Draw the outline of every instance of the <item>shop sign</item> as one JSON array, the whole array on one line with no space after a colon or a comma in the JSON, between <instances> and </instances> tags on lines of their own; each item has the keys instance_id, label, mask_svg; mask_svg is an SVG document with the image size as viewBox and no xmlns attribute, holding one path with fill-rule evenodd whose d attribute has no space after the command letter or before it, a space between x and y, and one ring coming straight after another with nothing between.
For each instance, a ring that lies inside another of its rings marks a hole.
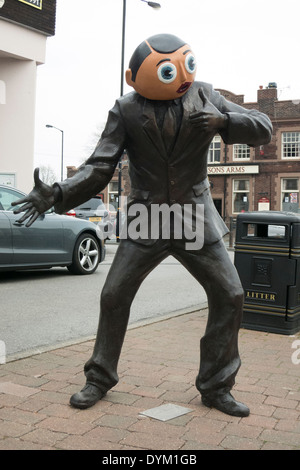
<instances>
[{"instance_id":1,"label":"shop sign","mask_svg":"<svg viewBox=\"0 0 300 470\"><path fill-rule=\"evenodd\" d=\"M15 174L5 173L0 173L0 184L10 186L15 186Z\"/></svg>"},{"instance_id":2,"label":"shop sign","mask_svg":"<svg viewBox=\"0 0 300 470\"><path fill-rule=\"evenodd\" d=\"M42 0L18 0L23 3L24 3L41 10L42 8Z\"/></svg>"},{"instance_id":3,"label":"shop sign","mask_svg":"<svg viewBox=\"0 0 300 470\"><path fill-rule=\"evenodd\" d=\"M268 198L264 197L263 197L259 199L258 204L258 211L261 211L270 210L270 200Z\"/></svg>"},{"instance_id":4,"label":"shop sign","mask_svg":"<svg viewBox=\"0 0 300 470\"><path fill-rule=\"evenodd\" d=\"M259 166L257 165L229 165L225 166L209 166L208 169L208 175L219 175L238 174L258 174L259 172Z\"/></svg>"}]
</instances>

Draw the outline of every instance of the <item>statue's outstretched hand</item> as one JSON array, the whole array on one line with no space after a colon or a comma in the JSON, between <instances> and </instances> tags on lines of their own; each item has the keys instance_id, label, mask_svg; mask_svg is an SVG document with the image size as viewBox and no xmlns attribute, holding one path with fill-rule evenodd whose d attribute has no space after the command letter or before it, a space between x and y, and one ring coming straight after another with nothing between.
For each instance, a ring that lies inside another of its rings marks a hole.
<instances>
[{"instance_id":1,"label":"statue's outstretched hand","mask_svg":"<svg viewBox=\"0 0 300 470\"><path fill-rule=\"evenodd\" d=\"M52 207L56 201L54 188L42 182L39 177L39 168L34 169L34 181L35 185L33 189L27 196L16 201L11 205L15 206L17 205L24 204L13 212L17 214L24 212L26 213L17 221L22 223L26 220L29 219L26 225L28 227L33 224L40 214L44 213Z\"/></svg>"},{"instance_id":2,"label":"statue's outstretched hand","mask_svg":"<svg viewBox=\"0 0 300 470\"><path fill-rule=\"evenodd\" d=\"M203 88L199 88L198 93L203 103L203 109L200 111L196 111L190 114L190 118L191 124L197 127L201 127L201 130L206 131L216 130L220 130L225 128L227 124L227 115L222 114L209 100L206 96L204 92Z\"/></svg>"}]
</instances>

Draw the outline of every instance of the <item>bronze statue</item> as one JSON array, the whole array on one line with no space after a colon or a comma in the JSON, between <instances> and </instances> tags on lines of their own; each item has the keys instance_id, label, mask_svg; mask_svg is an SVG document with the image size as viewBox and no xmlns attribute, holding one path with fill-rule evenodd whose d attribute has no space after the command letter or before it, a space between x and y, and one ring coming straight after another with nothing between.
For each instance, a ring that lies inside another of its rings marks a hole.
<instances>
[{"instance_id":1,"label":"bronze statue","mask_svg":"<svg viewBox=\"0 0 300 470\"><path fill-rule=\"evenodd\" d=\"M212 138L218 133L227 144L241 143L256 146L268 143L271 138L272 128L269 117L255 110L249 110L228 101L207 83L195 81L196 61L190 46L175 36L161 33L148 39L138 46L131 59L126 75L127 82L135 90L118 99L109 114L106 126L94 152L73 177L49 187L41 182L35 169L35 188L22 202L26 204L18 211L26 211L19 221L28 220L27 226L33 223L37 216L54 205L57 213L63 213L87 200L103 189L111 179L122 153L126 149L130 164L131 193L128 200L128 209L135 203L145 208L151 222L151 207L156 204L204 206L204 237L202 246L192 250L186 248L186 238L174 236L174 227L170 226L170 236L152 238L148 236L121 238L120 243L101 295L101 307L98 331L92 356L85 365L86 387L71 397L70 404L78 408L88 408L99 400L118 382L117 367L128 322L131 304L143 280L167 256L172 255L183 264L205 289L208 298L209 312L206 331L200 343L200 369L195 381L205 406L216 408L230 415L246 416L250 413L247 406L236 401L230 393L241 363L238 350L238 333L242 316L243 290L235 268L229 257L222 238L228 231L212 201L207 176L207 155ZM193 209L192 223L197 225L196 215ZM165 137L164 121L168 120ZM128 219L129 224L135 217L131 215Z\"/></svg>"}]
</instances>

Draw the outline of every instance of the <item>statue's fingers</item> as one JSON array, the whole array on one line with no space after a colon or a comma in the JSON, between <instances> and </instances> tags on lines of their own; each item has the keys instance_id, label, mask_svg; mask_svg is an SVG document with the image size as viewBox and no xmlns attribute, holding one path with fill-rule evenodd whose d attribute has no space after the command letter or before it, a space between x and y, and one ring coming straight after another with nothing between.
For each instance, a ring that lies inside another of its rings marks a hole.
<instances>
[{"instance_id":1,"label":"statue's fingers","mask_svg":"<svg viewBox=\"0 0 300 470\"><path fill-rule=\"evenodd\" d=\"M27 210L32 208L32 203L30 202L28 203L23 205L19 208L14 210L14 214L19 214L19 213L27 211Z\"/></svg>"},{"instance_id":2,"label":"statue's fingers","mask_svg":"<svg viewBox=\"0 0 300 470\"><path fill-rule=\"evenodd\" d=\"M204 115L193 116L195 117L190 117L190 121L191 123L194 127L198 127L203 126L203 124L207 123L207 116L203 114Z\"/></svg>"},{"instance_id":3,"label":"statue's fingers","mask_svg":"<svg viewBox=\"0 0 300 470\"><path fill-rule=\"evenodd\" d=\"M203 103L203 106L207 106L206 105L208 101L208 99L202 87L201 86L198 90L198 92L199 96Z\"/></svg>"},{"instance_id":4,"label":"statue's fingers","mask_svg":"<svg viewBox=\"0 0 300 470\"><path fill-rule=\"evenodd\" d=\"M35 186L39 186L41 183L42 182L39 177L39 168L35 168L34 173L34 180Z\"/></svg>"},{"instance_id":5,"label":"statue's fingers","mask_svg":"<svg viewBox=\"0 0 300 470\"><path fill-rule=\"evenodd\" d=\"M202 118L206 113L202 111L195 111L193 112L189 115L189 119L194 120L199 119L197 118Z\"/></svg>"},{"instance_id":6,"label":"statue's fingers","mask_svg":"<svg viewBox=\"0 0 300 470\"><path fill-rule=\"evenodd\" d=\"M35 221L39 216L41 214L37 211L35 211L33 215L31 217L29 221L27 222L26 227L30 227Z\"/></svg>"},{"instance_id":7,"label":"statue's fingers","mask_svg":"<svg viewBox=\"0 0 300 470\"><path fill-rule=\"evenodd\" d=\"M36 209L32 207L28 209L27 210L21 218L17 220L17 222L22 223L29 218L35 213Z\"/></svg>"},{"instance_id":8,"label":"statue's fingers","mask_svg":"<svg viewBox=\"0 0 300 470\"><path fill-rule=\"evenodd\" d=\"M26 197L19 199L11 203L12 206L14 206L26 203L28 202L28 198L26 195Z\"/></svg>"}]
</instances>

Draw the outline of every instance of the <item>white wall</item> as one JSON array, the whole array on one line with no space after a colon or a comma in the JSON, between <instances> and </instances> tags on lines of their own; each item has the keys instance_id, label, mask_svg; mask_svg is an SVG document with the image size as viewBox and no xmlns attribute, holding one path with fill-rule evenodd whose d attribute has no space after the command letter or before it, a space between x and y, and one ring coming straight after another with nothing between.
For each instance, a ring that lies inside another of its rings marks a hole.
<instances>
[{"instance_id":1,"label":"white wall","mask_svg":"<svg viewBox=\"0 0 300 470\"><path fill-rule=\"evenodd\" d=\"M35 115L36 83L36 66L44 62L45 54L46 36L14 24L0 20L0 174L14 175L15 186L26 193L32 189L33 179L34 139Z\"/></svg>"},{"instance_id":2,"label":"white wall","mask_svg":"<svg viewBox=\"0 0 300 470\"><path fill-rule=\"evenodd\" d=\"M6 83L6 103L0 106L0 173L13 173L16 175L15 182L15 186L19 189L27 192L32 186L33 161L34 153L35 96L36 74L36 64L32 61L24 61L12 59L0 59L0 71L1 79Z\"/></svg>"},{"instance_id":3,"label":"white wall","mask_svg":"<svg viewBox=\"0 0 300 470\"><path fill-rule=\"evenodd\" d=\"M0 18L0 55L2 50L3 51L12 57L32 60L40 64L45 62L45 52L47 36L41 33L34 31L22 26L7 21Z\"/></svg>"}]
</instances>

